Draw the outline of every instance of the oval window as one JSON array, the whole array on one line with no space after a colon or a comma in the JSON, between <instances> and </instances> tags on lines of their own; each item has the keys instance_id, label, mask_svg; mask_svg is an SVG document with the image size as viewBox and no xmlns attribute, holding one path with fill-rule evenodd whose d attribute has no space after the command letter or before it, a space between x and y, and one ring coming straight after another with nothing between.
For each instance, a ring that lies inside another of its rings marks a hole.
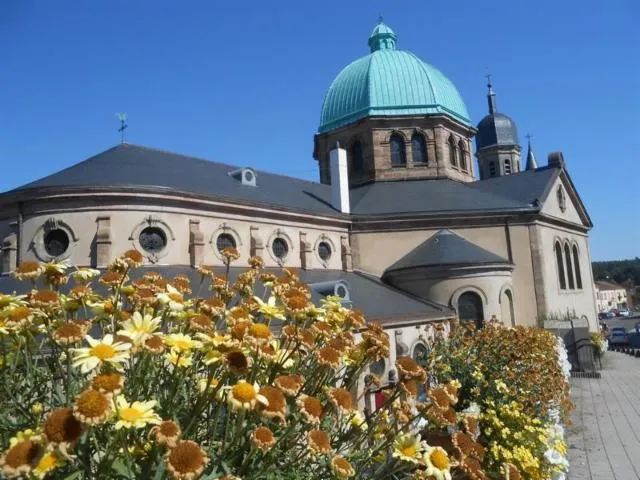
<instances>
[{"instance_id":1,"label":"oval window","mask_svg":"<svg viewBox=\"0 0 640 480\"><path fill-rule=\"evenodd\" d=\"M272 251L276 258L281 259L285 258L288 253L288 244L284 239L280 238L275 238L272 243Z\"/></svg>"},{"instance_id":2,"label":"oval window","mask_svg":"<svg viewBox=\"0 0 640 480\"><path fill-rule=\"evenodd\" d=\"M157 227L147 227L139 234L139 243L144 250L151 253L155 253L159 252L165 248L167 244L167 238L165 232L161 229Z\"/></svg>"},{"instance_id":3,"label":"oval window","mask_svg":"<svg viewBox=\"0 0 640 480\"><path fill-rule=\"evenodd\" d=\"M324 261L326 261L330 259L332 252L331 247L328 242L323 241L318 244L318 254L320 258Z\"/></svg>"},{"instance_id":4,"label":"oval window","mask_svg":"<svg viewBox=\"0 0 640 480\"><path fill-rule=\"evenodd\" d=\"M60 229L52 229L45 234L44 239L44 244L45 250L49 255L53 257L57 257L65 253L69 246L69 236L64 230Z\"/></svg>"},{"instance_id":5,"label":"oval window","mask_svg":"<svg viewBox=\"0 0 640 480\"><path fill-rule=\"evenodd\" d=\"M219 252L221 252L227 248L236 248L236 242L234 238L231 234L227 233L221 233L217 238L216 242L216 246Z\"/></svg>"}]
</instances>

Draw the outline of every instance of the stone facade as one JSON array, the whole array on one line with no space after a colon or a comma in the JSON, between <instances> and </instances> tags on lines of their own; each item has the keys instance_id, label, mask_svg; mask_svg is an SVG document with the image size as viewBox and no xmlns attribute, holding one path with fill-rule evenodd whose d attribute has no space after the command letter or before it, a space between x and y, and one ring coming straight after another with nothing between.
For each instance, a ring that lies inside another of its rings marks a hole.
<instances>
[{"instance_id":1,"label":"stone facade","mask_svg":"<svg viewBox=\"0 0 640 480\"><path fill-rule=\"evenodd\" d=\"M473 164L471 139L475 130L443 116L423 117L366 118L358 122L327 133L315 135L314 158L318 161L321 183L330 184L329 152L338 144L347 150L348 154L349 175L350 185L355 186L375 180L400 180L434 178L449 178L460 181L473 181L475 173ZM402 166L392 166L390 146L390 139L394 134L403 140L406 164ZM412 137L417 134L425 141L427 162L418 164L414 164L414 153L412 149ZM354 167L354 145L357 140L361 143L363 166L362 171ZM451 160L451 143L455 144L455 165Z\"/></svg>"},{"instance_id":2,"label":"stone facade","mask_svg":"<svg viewBox=\"0 0 640 480\"><path fill-rule=\"evenodd\" d=\"M521 147L518 145L511 145L507 146L499 145L495 145L478 150L476 154L478 159L480 178L485 179L494 177L507 175L521 171Z\"/></svg>"}]
</instances>

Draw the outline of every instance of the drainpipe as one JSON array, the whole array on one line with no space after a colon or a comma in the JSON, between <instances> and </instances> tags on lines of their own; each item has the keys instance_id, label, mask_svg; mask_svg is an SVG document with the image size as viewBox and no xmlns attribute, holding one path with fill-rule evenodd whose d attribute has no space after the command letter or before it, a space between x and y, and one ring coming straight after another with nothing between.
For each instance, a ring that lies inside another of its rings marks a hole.
<instances>
[{"instance_id":1,"label":"drainpipe","mask_svg":"<svg viewBox=\"0 0 640 480\"><path fill-rule=\"evenodd\" d=\"M22 206L22 202L18 202L17 207L18 207L17 226L17 239L16 262L16 266L20 266L22 262L22 254L21 254L23 234L23 221Z\"/></svg>"},{"instance_id":2,"label":"drainpipe","mask_svg":"<svg viewBox=\"0 0 640 480\"><path fill-rule=\"evenodd\" d=\"M508 259L511 264L513 264L513 258L512 247L510 231L509 224L509 220L505 218L505 232L507 248Z\"/></svg>"}]
</instances>

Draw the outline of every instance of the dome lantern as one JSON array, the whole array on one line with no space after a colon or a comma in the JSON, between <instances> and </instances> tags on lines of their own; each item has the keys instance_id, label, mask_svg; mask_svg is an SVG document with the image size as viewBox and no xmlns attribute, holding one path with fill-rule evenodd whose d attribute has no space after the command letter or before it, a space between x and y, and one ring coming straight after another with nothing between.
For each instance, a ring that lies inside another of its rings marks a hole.
<instances>
[{"instance_id":1,"label":"dome lantern","mask_svg":"<svg viewBox=\"0 0 640 480\"><path fill-rule=\"evenodd\" d=\"M368 44L372 53L381 50L395 50L395 46L397 37L391 28L384 24L381 16L378 23L372 32L368 40Z\"/></svg>"}]
</instances>

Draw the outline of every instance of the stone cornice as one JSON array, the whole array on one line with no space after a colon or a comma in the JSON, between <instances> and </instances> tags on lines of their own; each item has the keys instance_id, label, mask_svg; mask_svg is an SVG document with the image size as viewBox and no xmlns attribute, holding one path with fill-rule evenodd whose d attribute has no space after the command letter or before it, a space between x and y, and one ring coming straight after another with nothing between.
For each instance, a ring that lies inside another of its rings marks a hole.
<instances>
[{"instance_id":1,"label":"stone cornice","mask_svg":"<svg viewBox=\"0 0 640 480\"><path fill-rule=\"evenodd\" d=\"M449 228L489 227L502 226L508 221L510 226L525 225L539 223L587 234L591 227L568 222L562 219L542 214L537 207L533 207L513 210L440 212L424 212L401 214L369 215L345 215L337 213L326 215L301 210L297 211L275 205L270 206L254 204L233 199L226 200L184 192L178 192L158 187L121 187L117 188L99 187L85 187L81 188L45 188L13 192L0 196L0 218L14 217L17 203L22 203L25 213L35 212L53 202L75 204L68 209L77 209L81 203L82 209L103 208L107 205L143 205L148 207L150 199L164 206L194 209L217 213L267 219L275 221L302 222L336 228L348 228L354 233L385 232Z\"/></svg>"},{"instance_id":2,"label":"stone cornice","mask_svg":"<svg viewBox=\"0 0 640 480\"><path fill-rule=\"evenodd\" d=\"M275 205L256 204L228 198L207 196L158 187L131 186L133 187L117 187L43 188L12 192L0 196L0 210L10 211L13 205L19 202L26 204L50 203L54 201L83 203L87 206L103 206L107 202L149 205L149 200L153 200L160 204L186 208L204 209L215 212L297 222L303 222L345 228L350 224L349 216L338 213L326 215L309 211L292 209Z\"/></svg>"}]
</instances>

